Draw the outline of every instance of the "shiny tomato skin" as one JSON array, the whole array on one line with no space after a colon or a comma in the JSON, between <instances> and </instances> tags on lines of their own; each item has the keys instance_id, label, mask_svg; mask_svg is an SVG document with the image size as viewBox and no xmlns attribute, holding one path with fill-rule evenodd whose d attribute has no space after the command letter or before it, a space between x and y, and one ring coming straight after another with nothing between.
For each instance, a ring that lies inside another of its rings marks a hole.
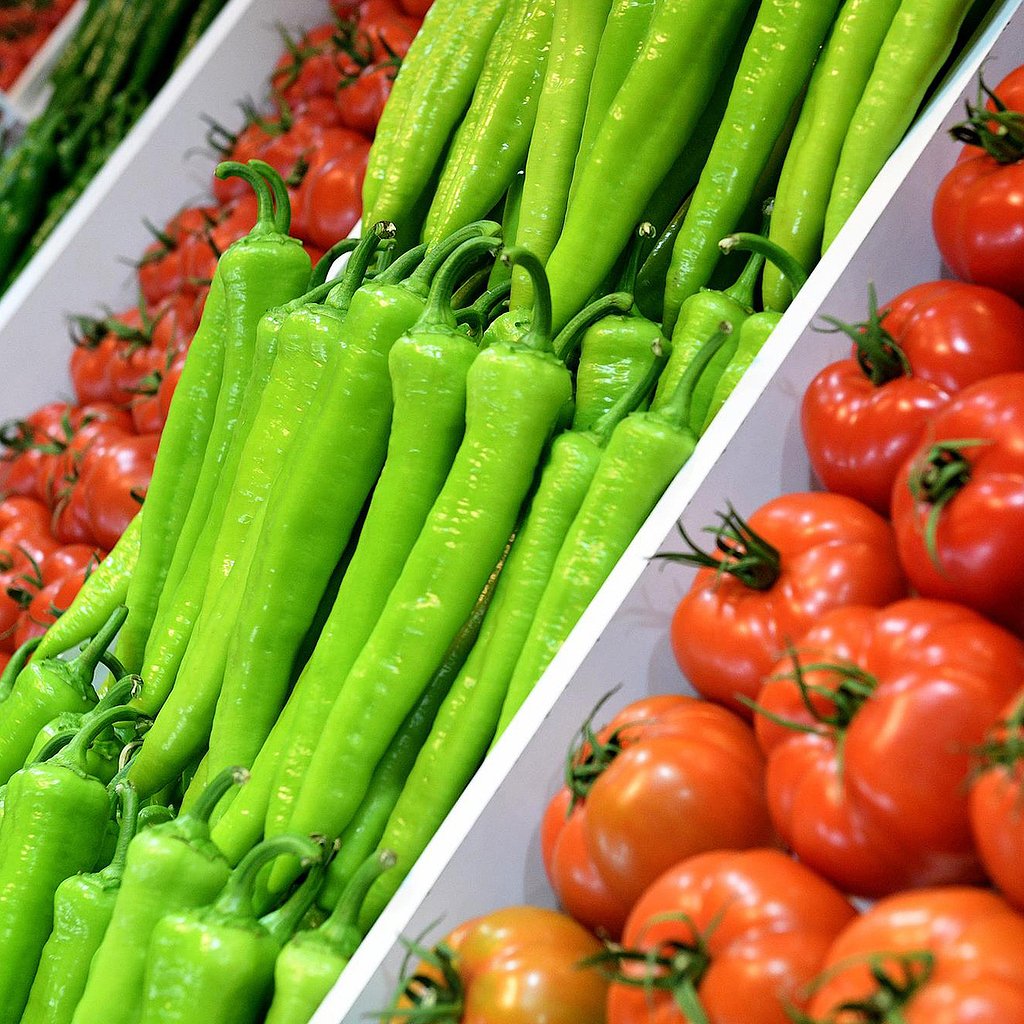
<instances>
[{"instance_id":1,"label":"shiny tomato skin","mask_svg":"<svg viewBox=\"0 0 1024 1024\"><path fill-rule=\"evenodd\" d=\"M324 133L323 144L310 161L309 167L295 196L294 217L301 238L325 249L347 236L361 215L361 192L370 144L363 136L347 129L332 129Z\"/></svg>"},{"instance_id":2,"label":"shiny tomato skin","mask_svg":"<svg viewBox=\"0 0 1024 1024\"><path fill-rule=\"evenodd\" d=\"M948 404L953 394L991 375L1024 370L1024 307L990 288L953 281L935 281L914 286L883 305L882 326L899 346L909 363L910 372L876 386L858 363L855 345L850 358L829 365L814 378L803 397L800 422L813 470L827 489L859 499L880 513L888 516L892 485L902 463L924 437L930 419Z\"/></svg>"},{"instance_id":3,"label":"shiny tomato skin","mask_svg":"<svg viewBox=\"0 0 1024 1024\"><path fill-rule=\"evenodd\" d=\"M855 916L855 911L837 890L799 863L774 849L706 853L684 860L663 874L643 893L631 912L621 943L628 950L657 951L667 943L690 944L703 935L710 963L695 985L708 1024L789 1024L786 1005L806 1006L806 985L816 974L834 938ZM607 1024L691 1024L667 991L614 983L609 993ZM642 979L647 968L641 960L624 964L625 974Z\"/></svg>"},{"instance_id":4,"label":"shiny tomato skin","mask_svg":"<svg viewBox=\"0 0 1024 1024\"><path fill-rule=\"evenodd\" d=\"M641 892L668 868L684 858L713 849L743 849L772 843L773 831L764 795L764 762L750 728L733 713L705 701L682 695L666 695L637 701L619 712L599 735L606 738L617 737L621 749L595 779L586 795L566 818L570 795L566 787L554 798L563 828L553 833L548 814L541 846L549 877L562 906L586 925L615 937Z\"/></svg>"},{"instance_id":5,"label":"shiny tomato skin","mask_svg":"<svg viewBox=\"0 0 1024 1024\"><path fill-rule=\"evenodd\" d=\"M902 977L893 955L906 954L929 955L934 959L931 968L918 968L914 976L921 982L902 1005L897 1002L889 1019L909 1024L1024 1024L1024 919L992 892L966 887L945 887L892 895L869 908L837 937L830 950L807 1014L816 1021L861 1019L860 1015L832 1016L842 1004L862 1002L878 992L879 986L869 972L869 963L877 963L897 978Z\"/></svg>"},{"instance_id":6,"label":"shiny tomato skin","mask_svg":"<svg viewBox=\"0 0 1024 1024\"><path fill-rule=\"evenodd\" d=\"M373 138L384 107L390 95L397 72L396 68L385 65L365 67L357 78L344 84L339 93L341 120L344 126Z\"/></svg>"},{"instance_id":7,"label":"shiny tomato skin","mask_svg":"<svg viewBox=\"0 0 1024 1024\"><path fill-rule=\"evenodd\" d=\"M460 1024L604 1024L604 1008L608 984L596 968L581 969L578 962L601 951L601 944L573 919L550 909L521 906L506 907L462 924L442 941L454 954L454 964L464 990ZM438 978L437 968L424 963L416 974ZM409 1003L403 998L398 1007L407 1007ZM407 1018L394 1017L393 1024Z\"/></svg>"},{"instance_id":8,"label":"shiny tomato skin","mask_svg":"<svg viewBox=\"0 0 1024 1024\"><path fill-rule=\"evenodd\" d=\"M977 881L982 876L970 829L966 794L972 749L980 742L1024 677L1024 642L964 606L924 599L906 599L883 609L852 607L827 612L796 644L804 682L811 689L805 704L789 656L776 663L758 696L757 737L768 759L767 794L773 820L783 841L810 867L851 893L879 897L906 888ZM850 711L848 723L826 724L811 715L807 702L822 715L835 715L836 703L825 696L864 673L870 696ZM843 671L814 667L839 664Z\"/></svg>"},{"instance_id":9,"label":"shiny tomato skin","mask_svg":"<svg viewBox=\"0 0 1024 1024\"><path fill-rule=\"evenodd\" d=\"M903 465L893 487L892 518L901 562L912 585L920 595L963 603L1024 636L1024 574L1019 569L1024 552L1024 373L998 375L964 390L930 425L927 438ZM928 527L935 505L914 496L910 482L935 443L963 440L971 442L959 452L969 465L969 478L938 513L933 553L930 549Z\"/></svg>"},{"instance_id":10,"label":"shiny tomato skin","mask_svg":"<svg viewBox=\"0 0 1024 1024\"><path fill-rule=\"evenodd\" d=\"M1020 870L1024 860L1024 759L1012 745L1024 743L1024 689L1007 706L990 738L1003 746L1002 756L980 765L971 785L969 808L973 837L985 871L1010 904L1020 911L1024 911L1024 873Z\"/></svg>"},{"instance_id":11,"label":"shiny tomato skin","mask_svg":"<svg viewBox=\"0 0 1024 1024\"><path fill-rule=\"evenodd\" d=\"M90 527L96 543L108 550L113 547L128 524L138 512L140 500L148 488L159 442L158 435L141 435L127 439L105 451L92 460L77 485L82 489Z\"/></svg>"},{"instance_id":12,"label":"shiny tomato skin","mask_svg":"<svg viewBox=\"0 0 1024 1024\"><path fill-rule=\"evenodd\" d=\"M682 598L673 615L670 637L677 663L698 692L749 719L752 712L738 698L755 699L764 677L788 643L796 641L826 610L849 604L884 605L905 595L906 587L890 525L867 506L841 495L813 492L786 495L768 502L748 518L749 526L780 551L781 575L768 590L755 590L733 577L710 568L699 569L688 593Z\"/></svg>"}]
</instances>

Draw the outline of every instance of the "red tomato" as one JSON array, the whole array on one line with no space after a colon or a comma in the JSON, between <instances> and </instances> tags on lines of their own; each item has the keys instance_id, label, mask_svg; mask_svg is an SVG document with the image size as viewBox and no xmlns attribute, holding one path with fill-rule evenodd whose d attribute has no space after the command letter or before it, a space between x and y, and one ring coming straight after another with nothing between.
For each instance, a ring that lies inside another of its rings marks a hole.
<instances>
[{"instance_id":1,"label":"red tomato","mask_svg":"<svg viewBox=\"0 0 1024 1024\"><path fill-rule=\"evenodd\" d=\"M60 546L50 531L50 511L43 503L23 496L11 496L0 502L0 565L16 568L20 572L30 571L37 572L45 557Z\"/></svg>"},{"instance_id":2,"label":"red tomato","mask_svg":"<svg viewBox=\"0 0 1024 1024\"><path fill-rule=\"evenodd\" d=\"M343 84L338 96L342 124L373 139L384 107L390 95L397 72L396 66L386 64L364 68L358 77Z\"/></svg>"},{"instance_id":3,"label":"red tomato","mask_svg":"<svg viewBox=\"0 0 1024 1024\"><path fill-rule=\"evenodd\" d=\"M360 7L358 34L369 42L373 61L377 62L393 58L404 58L419 28L419 19L408 15L396 0L364 0Z\"/></svg>"},{"instance_id":4,"label":"red tomato","mask_svg":"<svg viewBox=\"0 0 1024 1024\"><path fill-rule=\"evenodd\" d=\"M87 546L96 544L85 499L86 494L76 474L64 484L54 507L54 521L53 530L58 540L65 545L80 545Z\"/></svg>"},{"instance_id":5,"label":"red tomato","mask_svg":"<svg viewBox=\"0 0 1024 1024\"><path fill-rule=\"evenodd\" d=\"M31 596L26 589L26 584L22 577L21 570L16 567L0 571L0 651L11 653L16 649L15 634L17 626L26 598L30 600Z\"/></svg>"},{"instance_id":6,"label":"red tomato","mask_svg":"<svg viewBox=\"0 0 1024 1024\"><path fill-rule=\"evenodd\" d=\"M359 134L345 129L333 129L324 133L323 143L312 158L293 202L293 231L300 237L325 249L347 236L361 215L361 193L370 143Z\"/></svg>"},{"instance_id":7,"label":"red tomato","mask_svg":"<svg viewBox=\"0 0 1024 1024\"><path fill-rule=\"evenodd\" d=\"M803 397L801 423L812 468L826 488L861 500L883 515L888 515L893 482L902 463L920 442L933 415L946 406L954 393L991 375L1024 370L1024 309L1011 299L991 289L954 281L937 281L918 285L890 300L880 318L874 309L866 324L852 326L855 342L851 358L831 364L814 378Z\"/></svg>"},{"instance_id":8,"label":"red tomato","mask_svg":"<svg viewBox=\"0 0 1024 1024\"><path fill-rule=\"evenodd\" d=\"M177 355L162 377L157 394L160 418L165 424L168 415L173 394L179 380L185 363L186 353L182 352Z\"/></svg>"},{"instance_id":9,"label":"red tomato","mask_svg":"<svg viewBox=\"0 0 1024 1024\"><path fill-rule=\"evenodd\" d=\"M108 449L90 461L78 484L84 492L91 530L96 542L109 551L138 511L140 502L148 488L159 440L156 435L142 435L129 438Z\"/></svg>"},{"instance_id":10,"label":"red tomato","mask_svg":"<svg viewBox=\"0 0 1024 1024\"><path fill-rule=\"evenodd\" d=\"M73 574L84 576L97 566L103 555L102 551L94 546L77 544L68 544L57 549L46 557L41 565L42 577L45 583L61 580Z\"/></svg>"},{"instance_id":11,"label":"red tomato","mask_svg":"<svg viewBox=\"0 0 1024 1024\"><path fill-rule=\"evenodd\" d=\"M433 0L400 0L401 6L407 14L414 17L423 18L431 7Z\"/></svg>"},{"instance_id":12,"label":"red tomato","mask_svg":"<svg viewBox=\"0 0 1024 1024\"><path fill-rule=\"evenodd\" d=\"M893 489L892 512L900 559L913 586L920 594L964 603L1019 633L1024 633L1024 576L1019 569L1024 552L1024 373L999 375L966 389L932 421L926 441L905 461Z\"/></svg>"},{"instance_id":13,"label":"red tomato","mask_svg":"<svg viewBox=\"0 0 1024 1024\"><path fill-rule=\"evenodd\" d=\"M750 710L739 698L756 698L762 679L789 643L795 642L826 610L851 604L882 606L906 594L906 585L896 557L894 536L888 524L872 510L848 497L824 493L798 493L774 499L755 512L746 524L733 512L723 518L731 533L719 539L730 552L716 551L711 564L699 570L689 591L676 608L671 625L672 650L684 674L701 695L727 705L749 719Z\"/></svg>"},{"instance_id":14,"label":"red tomato","mask_svg":"<svg viewBox=\"0 0 1024 1024\"><path fill-rule=\"evenodd\" d=\"M771 844L774 835L764 795L764 761L748 725L724 709L692 697L670 695L638 701L618 713L593 742L576 752L570 770L578 802L570 812L574 792L565 786L549 805L541 832L545 869L562 906L581 923L617 937L637 897L663 872L682 859L709 850L740 849ZM595 878L597 890L580 885L580 879Z\"/></svg>"},{"instance_id":15,"label":"red tomato","mask_svg":"<svg viewBox=\"0 0 1024 1024\"><path fill-rule=\"evenodd\" d=\"M397 1006L401 1010L422 1004L430 1007L450 993L460 1000L462 1024L603 1024L608 983L596 968L581 969L578 962L601 951L601 944L572 919L549 909L525 907L507 907L463 924L447 936L435 951L455 970L462 990L455 993L435 963L420 964ZM391 1024L407 1021L405 1016L395 1016Z\"/></svg>"},{"instance_id":16,"label":"red tomato","mask_svg":"<svg viewBox=\"0 0 1024 1024\"><path fill-rule=\"evenodd\" d=\"M988 875L1014 906L1024 911L1024 876L1020 870L1024 860L1024 690L1010 702L989 739L978 751L979 768L971 787L969 805L973 837L983 865Z\"/></svg>"},{"instance_id":17,"label":"red tomato","mask_svg":"<svg viewBox=\"0 0 1024 1024\"><path fill-rule=\"evenodd\" d=\"M980 869L970 830L966 787L972 748L979 743L1024 679L1024 642L965 607L926 599L907 599L883 609L850 607L827 612L797 643L799 665L787 656L775 666L758 696L757 737L768 758L768 799L774 823L783 839L807 865L852 893L878 897L904 888L978 880Z\"/></svg>"},{"instance_id":18,"label":"red tomato","mask_svg":"<svg viewBox=\"0 0 1024 1024\"><path fill-rule=\"evenodd\" d=\"M951 887L895 895L878 903L848 925L832 944L807 1015L812 1022L883 1020L870 1009L884 1004L888 1011L883 1019L908 1024L1024 1024L1024 919L993 893L972 888ZM882 988L883 977L893 983Z\"/></svg>"},{"instance_id":19,"label":"red tomato","mask_svg":"<svg viewBox=\"0 0 1024 1024\"><path fill-rule=\"evenodd\" d=\"M614 983L609 993L607 1024L688 1024L701 1019L710 1024L789 1024L788 1006L803 1008L808 1000L807 983L816 975L834 938L856 915L842 895L807 868L774 849L711 853L689 858L667 871L643 893L630 915L622 941L623 949L643 956L622 960L621 974L632 984ZM658 987L642 984L649 977Z\"/></svg>"}]
</instances>

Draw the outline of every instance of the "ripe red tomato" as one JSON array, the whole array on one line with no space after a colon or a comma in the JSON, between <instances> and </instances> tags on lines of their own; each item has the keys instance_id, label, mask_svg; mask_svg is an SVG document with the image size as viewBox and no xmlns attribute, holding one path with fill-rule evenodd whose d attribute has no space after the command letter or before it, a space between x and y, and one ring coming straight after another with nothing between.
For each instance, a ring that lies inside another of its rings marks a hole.
<instances>
[{"instance_id":1,"label":"ripe red tomato","mask_svg":"<svg viewBox=\"0 0 1024 1024\"><path fill-rule=\"evenodd\" d=\"M90 461L79 482L84 493L91 531L97 543L108 550L113 546L138 511L140 502L148 488L159 442L157 435L142 435L129 438L109 448Z\"/></svg>"},{"instance_id":2,"label":"ripe red tomato","mask_svg":"<svg viewBox=\"0 0 1024 1024\"><path fill-rule=\"evenodd\" d=\"M1024 642L961 605L923 599L907 599L883 609L851 607L826 612L797 643L798 664L788 655L773 668L758 697L757 737L768 759L768 801L776 829L802 861L849 892L874 897L911 887L974 881L982 877L970 830L966 787L973 747L979 743L1024 679Z\"/></svg>"},{"instance_id":3,"label":"ripe red tomato","mask_svg":"<svg viewBox=\"0 0 1024 1024\"><path fill-rule=\"evenodd\" d=\"M803 1008L808 1001L807 983L816 975L835 937L856 916L853 908L839 892L804 866L776 850L763 849L738 852L712 852L689 858L667 871L645 891L631 912L621 946L637 956L621 961L621 975L631 983L613 983L608 998L608 1024L690 1024L702 1020L710 1024L789 1024L788 1006ZM644 986L644 978L656 982L658 987Z\"/></svg>"},{"instance_id":4,"label":"ripe red tomato","mask_svg":"<svg viewBox=\"0 0 1024 1024\"><path fill-rule=\"evenodd\" d=\"M1024 880L1020 868L1024 861L1024 690L1008 704L988 740L977 752L979 769L975 775L970 794L970 813L973 836L980 857L987 874L1012 904L1020 910L1024 910Z\"/></svg>"},{"instance_id":5,"label":"ripe red tomato","mask_svg":"<svg viewBox=\"0 0 1024 1024\"><path fill-rule=\"evenodd\" d=\"M1024 109L1021 82L1024 77L1019 67L993 91L1010 113L999 113L994 102L969 108L971 117L958 130L958 137L976 142L962 151L957 162L941 182L934 199L932 214L933 232L942 257L954 274L963 280L988 285L1024 302L1024 271L1020 270L1024 251L1024 146L1020 141L1019 112ZM1015 118L1009 132L999 121Z\"/></svg>"},{"instance_id":6,"label":"ripe red tomato","mask_svg":"<svg viewBox=\"0 0 1024 1024\"><path fill-rule=\"evenodd\" d=\"M404 1011L418 1005L433 1006L448 999L459 1000L461 1024L604 1024L604 1010L608 983L596 968L581 969L578 962L601 951L600 943L571 918L548 909L521 906L504 908L463 924L445 938L435 950L453 969L458 982L456 991L435 963L420 964L396 1007ZM394 1016L392 1024L407 1021L407 1016Z\"/></svg>"},{"instance_id":7,"label":"ripe red tomato","mask_svg":"<svg viewBox=\"0 0 1024 1024\"><path fill-rule=\"evenodd\" d=\"M572 787L565 786L549 804L542 828L542 849L546 871L561 905L581 923L616 937L640 894L664 871L684 858L709 850L740 849L771 844L774 835L764 795L764 761L750 728L733 714L705 701L677 694L639 700L618 713L593 741L585 744L574 755L569 771Z\"/></svg>"},{"instance_id":8,"label":"ripe red tomato","mask_svg":"<svg viewBox=\"0 0 1024 1024\"><path fill-rule=\"evenodd\" d=\"M1019 633L1024 633L1024 576L1019 569L1024 550L1024 373L998 375L964 390L930 425L927 439L905 462L893 487L892 512L900 559L913 586L921 595L962 602Z\"/></svg>"},{"instance_id":9,"label":"ripe red tomato","mask_svg":"<svg viewBox=\"0 0 1024 1024\"><path fill-rule=\"evenodd\" d=\"M347 236L361 215L361 193L370 144L362 135L345 129L332 129L324 133L322 144L310 161L308 169L294 198L293 209L294 230L298 236L325 249Z\"/></svg>"},{"instance_id":10,"label":"ripe red tomato","mask_svg":"<svg viewBox=\"0 0 1024 1024\"><path fill-rule=\"evenodd\" d=\"M393 58L404 58L419 28L420 18L409 16L396 0L364 0L360 7L358 30L359 36L368 41L373 62L378 62Z\"/></svg>"},{"instance_id":11,"label":"ripe red tomato","mask_svg":"<svg viewBox=\"0 0 1024 1024\"><path fill-rule=\"evenodd\" d=\"M359 132L373 139L384 107L390 95L397 72L396 66L385 64L365 67L358 77L343 84L338 97L343 125Z\"/></svg>"},{"instance_id":12,"label":"ripe red tomato","mask_svg":"<svg viewBox=\"0 0 1024 1024\"><path fill-rule=\"evenodd\" d=\"M11 496L0 502L0 567L11 567L20 572L30 571L36 573L47 555L60 546L50 531L50 510L39 501L21 496Z\"/></svg>"},{"instance_id":13,"label":"ripe red tomato","mask_svg":"<svg viewBox=\"0 0 1024 1024\"><path fill-rule=\"evenodd\" d=\"M993 893L964 887L950 887L900 894L881 901L849 924L833 943L808 1010L809 1022L882 1020L870 1010L883 1004L888 1010L885 1020L914 1024L1024 1024L1024 919Z\"/></svg>"},{"instance_id":14,"label":"ripe red tomato","mask_svg":"<svg viewBox=\"0 0 1024 1024\"><path fill-rule=\"evenodd\" d=\"M895 540L888 524L876 512L845 496L818 492L791 494L769 501L744 522L732 511L722 518L729 530L709 562L706 555L690 589L677 606L671 625L672 650L685 676L703 696L724 704L748 718L751 710L738 698L756 698L763 678L789 643L795 642L826 610L851 604L882 606L906 594L906 585L896 557Z\"/></svg>"},{"instance_id":15,"label":"ripe red tomato","mask_svg":"<svg viewBox=\"0 0 1024 1024\"><path fill-rule=\"evenodd\" d=\"M948 280L919 284L886 303L880 316L873 307L867 323L850 327L855 342L851 357L828 366L811 381L802 401L801 423L811 465L825 487L865 502L884 516L889 513L893 482L902 463L921 441L931 418L949 402L953 393L992 375L1024 370L1024 309L1008 297L989 288Z\"/></svg>"},{"instance_id":16,"label":"ripe red tomato","mask_svg":"<svg viewBox=\"0 0 1024 1024\"><path fill-rule=\"evenodd\" d=\"M406 13L414 17L423 18L429 10L432 4L433 0L400 0L401 6Z\"/></svg>"}]
</instances>

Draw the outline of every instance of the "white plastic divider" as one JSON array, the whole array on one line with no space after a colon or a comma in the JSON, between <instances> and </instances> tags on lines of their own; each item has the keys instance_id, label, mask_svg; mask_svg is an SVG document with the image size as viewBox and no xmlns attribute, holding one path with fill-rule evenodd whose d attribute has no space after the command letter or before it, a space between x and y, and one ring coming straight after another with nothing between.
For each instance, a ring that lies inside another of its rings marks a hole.
<instances>
[{"instance_id":1,"label":"white plastic divider","mask_svg":"<svg viewBox=\"0 0 1024 1024\"><path fill-rule=\"evenodd\" d=\"M349 964L311 1024L358 1024L389 1005L406 951L399 936L437 938L463 920L509 904L555 905L539 856L539 824L547 800L561 785L564 753L588 713L613 686L621 687L601 719L644 694L689 689L672 657L668 636L672 612L692 579L693 570L650 560L658 550L679 550L674 523L681 516L691 537L716 520L715 512L730 499L742 514L785 492L810 489L812 481L800 434L799 403L807 383L826 363L849 350L841 338L816 332L813 326L821 312L856 322L865 316L868 284L874 282L883 300L916 283L938 277L942 267L930 230L930 196L960 149L945 133L962 116L964 98L975 96L977 70L991 50L985 78L994 83L1024 58L1024 17L1020 0L1008 0L994 11L855 212L643 528Z\"/></svg>"},{"instance_id":2,"label":"white plastic divider","mask_svg":"<svg viewBox=\"0 0 1024 1024\"><path fill-rule=\"evenodd\" d=\"M232 128L242 125L241 100L264 98L272 69L284 46L277 25L305 29L330 17L327 0L230 0L72 209L0 301L0 420L24 414L45 402L71 395L67 367L71 351L66 320L67 313L95 313L105 305L116 311L137 303L135 274L126 261L138 259L151 239L143 219L162 224L182 206L207 198L216 160L205 139L208 128L204 115Z\"/></svg>"}]
</instances>

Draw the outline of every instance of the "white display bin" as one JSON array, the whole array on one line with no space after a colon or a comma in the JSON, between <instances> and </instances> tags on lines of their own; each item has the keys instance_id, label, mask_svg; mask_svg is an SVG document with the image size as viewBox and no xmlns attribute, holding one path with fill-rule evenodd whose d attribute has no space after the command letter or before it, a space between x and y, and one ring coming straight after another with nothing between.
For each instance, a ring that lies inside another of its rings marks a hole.
<instances>
[{"instance_id":1,"label":"white display bin","mask_svg":"<svg viewBox=\"0 0 1024 1024\"><path fill-rule=\"evenodd\" d=\"M639 534L351 961L311 1024L362 1024L390 1004L406 951L398 937L436 939L465 919L511 904L555 905L542 865L538 827L546 803L562 783L564 756L585 717L611 688L619 687L597 724L642 695L690 690L675 663L669 645L669 621L695 570L649 559L656 551L679 550L677 518L695 539L729 500L744 515L781 493L811 489L813 483L799 428L799 401L809 381L827 363L849 352L849 340L814 330L825 313L852 322L865 318L869 283L875 284L881 300L943 273L930 225L930 197L960 150L946 131L964 116L964 100L976 97L978 69L985 58L985 81L993 84L1024 60L1024 16L1020 0L1010 0L993 13L870 190Z\"/></svg>"}]
</instances>

